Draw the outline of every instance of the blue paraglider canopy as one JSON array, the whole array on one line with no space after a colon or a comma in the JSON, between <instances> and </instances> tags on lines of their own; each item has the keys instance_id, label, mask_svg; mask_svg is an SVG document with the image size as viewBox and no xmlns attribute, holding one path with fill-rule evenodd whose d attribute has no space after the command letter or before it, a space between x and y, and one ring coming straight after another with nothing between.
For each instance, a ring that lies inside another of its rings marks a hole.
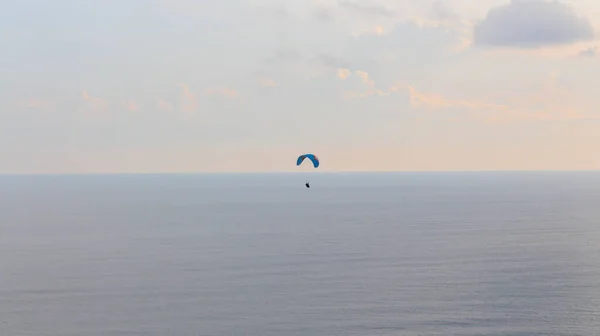
<instances>
[{"instance_id":1,"label":"blue paraglider canopy","mask_svg":"<svg viewBox=\"0 0 600 336\"><path fill-rule=\"evenodd\" d=\"M300 155L297 159L297 166L301 165L302 163L305 159L309 159L313 164L314 168L315 168L319 167L320 163L318 158L316 155L312 154L302 154L304 155Z\"/></svg>"}]
</instances>

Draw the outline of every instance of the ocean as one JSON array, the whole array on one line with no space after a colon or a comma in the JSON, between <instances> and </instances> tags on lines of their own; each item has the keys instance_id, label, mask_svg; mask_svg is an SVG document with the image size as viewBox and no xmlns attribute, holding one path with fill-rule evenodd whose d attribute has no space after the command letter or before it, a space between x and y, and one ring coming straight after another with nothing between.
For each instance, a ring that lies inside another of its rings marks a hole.
<instances>
[{"instance_id":1,"label":"ocean","mask_svg":"<svg viewBox=\"0 0 600 336\"><path fill-rule=\"evenodd\" d=\"M254 336L483 335L600 335L600 172L432 172L428 173L328 173L42 176L0 176L0 336L122 336L137 335L217 336L234 335Z\"/></svg>"}]
</instances>

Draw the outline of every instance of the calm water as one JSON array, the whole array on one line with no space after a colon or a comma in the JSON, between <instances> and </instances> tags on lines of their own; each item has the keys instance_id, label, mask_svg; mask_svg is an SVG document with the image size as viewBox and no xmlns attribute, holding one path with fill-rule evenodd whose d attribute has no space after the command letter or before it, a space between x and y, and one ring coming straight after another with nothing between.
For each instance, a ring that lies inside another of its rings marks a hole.
<instances>
[{"instance_id":1,"label":"calm water","mask_svg":"<svg viewBox=\"0 0 600 336\"><path fill-rule=\"evenodd\" d=\"M9 336L212 335L277 336L400 335L600 335L600 173L401 173L397 174L310 174L312 189L303 188L306 176L296 174L234 175L49 177L0 177L0 334Z\"/></svg>"}]
</instances>

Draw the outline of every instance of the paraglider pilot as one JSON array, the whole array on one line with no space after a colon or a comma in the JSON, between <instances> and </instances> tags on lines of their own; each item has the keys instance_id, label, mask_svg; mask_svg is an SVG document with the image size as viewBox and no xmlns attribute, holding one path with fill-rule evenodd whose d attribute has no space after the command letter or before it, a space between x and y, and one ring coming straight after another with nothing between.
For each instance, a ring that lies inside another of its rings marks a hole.
<instances>
[{"instance_id":1,"label":"paraglider pilot","mask_svg":"<svg viewBox=\"0 0 600 336\"><path fill-rule=\"evenodd\" d=\"M314 168L315 168L319 167L320 163L320 162L317 156L309 153L310 154L305 154L301 155L297 158L296 165L299 166L300 166L305 159L309 159L312 163ZM306 188L310 188L310 186L309 182L306 182L305 184Z\"/></svg>"}]
</instances>

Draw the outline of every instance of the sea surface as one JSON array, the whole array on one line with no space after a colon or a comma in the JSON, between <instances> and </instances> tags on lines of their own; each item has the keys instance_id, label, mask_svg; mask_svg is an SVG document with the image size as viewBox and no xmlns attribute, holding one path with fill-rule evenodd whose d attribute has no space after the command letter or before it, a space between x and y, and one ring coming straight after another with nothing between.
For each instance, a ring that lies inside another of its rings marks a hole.
<instances>
[{"instance_id":1,"label":"sea surface","mask_svg":"<svg viewBox=\"0 0 600 336\"><path fill-rule=\"evenodd\" d=\"M323 173L73 176L0 176L0 336L127 336L131 335L226 336L516 335L600 335L600 173L534 172L455 173ZM312 188L303 186L309 180Z\"/></svg>"}]
</instances>

